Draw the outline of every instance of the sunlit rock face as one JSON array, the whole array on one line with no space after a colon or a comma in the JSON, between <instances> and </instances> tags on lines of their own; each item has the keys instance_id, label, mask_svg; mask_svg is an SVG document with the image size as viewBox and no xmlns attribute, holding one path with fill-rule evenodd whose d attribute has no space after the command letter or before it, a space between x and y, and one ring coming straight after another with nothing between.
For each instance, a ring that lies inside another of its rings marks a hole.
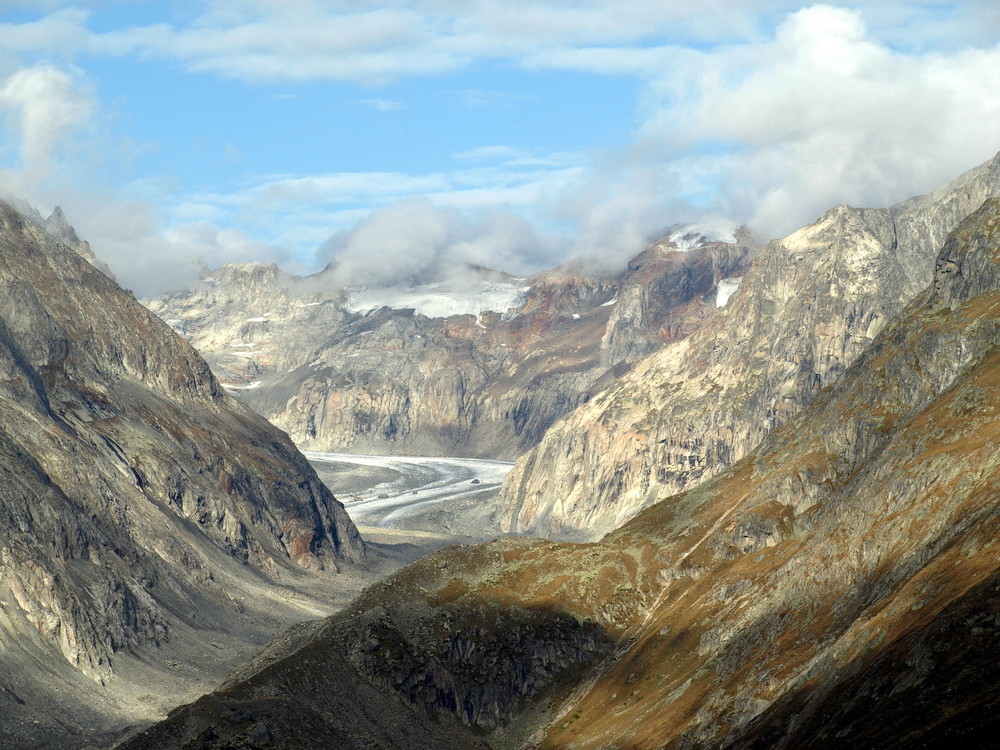
<instances>
[{"instance_id":1,"label":"sunlit rock face","mask_svg":"<svg viewBox=\"0 0 1000 750\"><path fill-rule=\"evenodd\" d=\"M571 544L517 537L439 551L370 589L342 614L287 634L213 692L123 745L127 750L245 746L305 747L594 748L830 748L991 747L995 745L1000 668L993 652L1000 633L1000 326L1000 201L991 200L965 220L926 265L935 279L873 337L838 378L739 462L697 487L657 503L597 543ZM340 693L357 700L332 701Z\"/></svg>"},{"instance_id":2,"label":"sunlit rock face","mask_svg":"<svg viewBox=\"0 0 1000 750\"><path fill-rule=\"evenodd\" d=\"M209 273L200 287L145 303L184 336L204 355L227 389L289 434L298 445L311 450L514 458L536 443L550 425L620 375L637 357L691 334L718 312L718 282L743 275L754 249L749 236L739 230L725 242L691 233L655 242L618 274L601 273L576 263L521 279L480 268L466 268L456 278L391 287L339 288L334 268L306 278L289 276L271 264L231 264Z\"/></svg>"},{"instance_id":3,"label":"sunlit rock face","mask_svg":"<svg viewBox=\"0 0 1000 750\"><path fill-rule=\"evenodd\" d=\"M1000 194L1000 159L994 159L935 193L885 209L833 208L816 222L764 247L723 311L684 341L660 350L637 362L630 372L552 427L538 446L522 457L506 480L499 503L505 530L562 538L596 538L631 518L640 508L708 478L742 458L770 432L802 409L821 389L835 381L893 317L932 279L933 260L945 236L988 197Z\"/></svg>"},{"instance_id":4,"label":"sunlit rock face","mask_svg":"<svg viewBox=\"0 0 1000 750\"><path fill-rule=\"evenodd\" d=\"M340 564L364 556L364 546L346 513L285 435L226 394L196 350L66 243L65 227L40 222L0 203L0 518L0 666L3 674L45 682L47 647L98 682L114 675L119 654L170 641L178 617L191 618L198 601L211 600L237 617L240 605L230 595L221 564L248 570L264 581L288 568L334 573Z\"/></svg>"}]
</instances>

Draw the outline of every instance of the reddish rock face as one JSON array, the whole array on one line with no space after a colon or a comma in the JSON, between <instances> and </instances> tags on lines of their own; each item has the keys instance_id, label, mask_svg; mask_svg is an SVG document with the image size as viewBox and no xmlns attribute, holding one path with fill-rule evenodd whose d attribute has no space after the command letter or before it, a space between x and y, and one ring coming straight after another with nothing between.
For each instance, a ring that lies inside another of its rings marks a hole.
<instances>
[{"instance_id":1,"label":"reddish rock face","mask_svg":"<svg viewBox=\"0 0 1000 750\"><path fill-rule=\"evenodd\" d=\"M619 274L598 274L578 265L565 266L518 282L526 290L513 308L481 314L431 318L406 310L385 307L362 314L349 312L346 299L322 274L304 279L281 274L275 267L259 264L219 268L203 288L146 303L159 315L186 334L235 394L288 433L298 445L315 450L515 457L534 444L554 421L586 400L642 354L686 336L717 313L715 290L720 280L742 274L754 249L748 237L741 234L737 243L711 243L680 253L672 243L655 243ZM514 283L507 277L492 273L492 282Z\"/></svg>"}]
</instances>

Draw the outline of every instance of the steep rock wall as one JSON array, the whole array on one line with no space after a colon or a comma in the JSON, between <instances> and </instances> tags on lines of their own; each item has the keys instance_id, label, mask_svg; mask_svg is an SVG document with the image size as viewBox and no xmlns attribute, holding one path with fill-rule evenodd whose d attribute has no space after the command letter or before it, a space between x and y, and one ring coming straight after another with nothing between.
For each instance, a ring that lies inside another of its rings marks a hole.
<instances>
[{"instance_id":1,"label":"steep rock wall","mask_svg":"<svg viewBox=\"0 0 1000 750\"><path fill-rule=\"evenodd\" d=\"M339 564L364 555L364 545L343 509L286 437L224 393L206 364L190 346L106 276L27 217L0 205L0 465L4 491L0 498L0 585L17 605L3 622L14 630L22 616L75 666L100 680L112 674L114 654L170 638L172 612L187 595L225 596L204 551L204 544L225 553L234 565L248 565L267 577L290 565L333 572Z\"/></svg>"},{"instance_id":2,"label":"steep rock wall","mask_svg":"<svg viewBox=\"0 0 1000 750\"><path fill-rule=\"evenodd\" d=\"M512 532L569 538L594 538L618 526L647 504L699 483L742 458L770 432L804 407L821 388L836 380L888 321L929 282L937 241L989 196L1000 194L1000 156L938 192L888 209L834 208L814 224L765 246L724 311L689 338L639 361L628 374L552 427L538 446L521 458L506 480L498 503L502 527Z\"/></svg>"}]
</instances>

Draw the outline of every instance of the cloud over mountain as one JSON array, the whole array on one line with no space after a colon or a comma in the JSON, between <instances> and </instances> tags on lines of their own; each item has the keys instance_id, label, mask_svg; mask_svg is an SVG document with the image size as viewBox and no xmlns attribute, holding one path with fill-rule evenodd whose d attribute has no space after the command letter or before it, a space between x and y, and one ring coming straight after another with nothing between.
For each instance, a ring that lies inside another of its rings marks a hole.
<instances>
[{"instance_id":1,"label":"cloud over mountain","mask_svg":"<svg viewBox=\"0 0 1000 750\"><path fill-rule=\"evenodd\" d=\"M237 259L278 261L301 273L317 260L340 259L346 266L379 251L394 259L395 240L374 229L390 215L413 215L416 247L438 221L447 226L428 252L436 257L488 259L520 271L579 254L612 266L624 262L650 234L672 223L722 215L750 224L762 237L777 236L807 222L831 204L889 205L988 159L1000 146L1000 55L998 10L993 2L966 0L945 5L913 0L872 0L845 6L774 0L660 3L584 0L570 4L531 1L460 3L423 0L349 6L304 0L289 6L239 0L215 0L181 15L147 5L120 19L102 4L71 8L48 2L14 4L28 20L0 22L0 98L6 147L0 150L0 186L48 208L59 203L126 284L147 292L189 279L199 264ZM168 90L193 90L162 117L189 114L155 135L122 136L130 98L109 99L108 61L120 72L130 65ZM601 116L616 130L583 127ZM240 139L241 131L259 122L260 132ZM583 122L575 141L561 132ZM570 109L550 105L565 96Z\"/></svg>"}]
</instances>

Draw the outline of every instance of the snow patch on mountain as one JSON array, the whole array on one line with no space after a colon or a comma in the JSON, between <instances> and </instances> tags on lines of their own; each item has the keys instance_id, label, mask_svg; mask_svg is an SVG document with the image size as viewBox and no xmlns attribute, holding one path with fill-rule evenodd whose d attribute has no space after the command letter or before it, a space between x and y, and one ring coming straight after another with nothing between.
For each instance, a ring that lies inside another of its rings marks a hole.
<instances>
[{"instance_id":1,"label":"snow patch on mountain","mask_svg":"<svg viewBox=\"0 0 1000 750\"><path fill-rule=\"evenodd\" d=\"M430 318L444 318L459 315L480 315L486 312L506 313L522 304L529 289L522 280L516 279L508 282L486 281L474 281L456 288L444 283L436 283L405 287L367 287L348 290L344 306L350 312L365 313L384 307L395 309L412 309L418 314Z\"/></svg>"},{"instance_id":2,"label":"snow patch on mountain","mask_svg":"<svg viewBox=\"0 0 1000 750\"><path fill-rule=\"evenodd\" d=\"M723 307L727 304L728 300L740 285L741 277L732 277L720 280L717 287L717 293L716 304L717 308Z\"/></svg>"}]
</instances>

